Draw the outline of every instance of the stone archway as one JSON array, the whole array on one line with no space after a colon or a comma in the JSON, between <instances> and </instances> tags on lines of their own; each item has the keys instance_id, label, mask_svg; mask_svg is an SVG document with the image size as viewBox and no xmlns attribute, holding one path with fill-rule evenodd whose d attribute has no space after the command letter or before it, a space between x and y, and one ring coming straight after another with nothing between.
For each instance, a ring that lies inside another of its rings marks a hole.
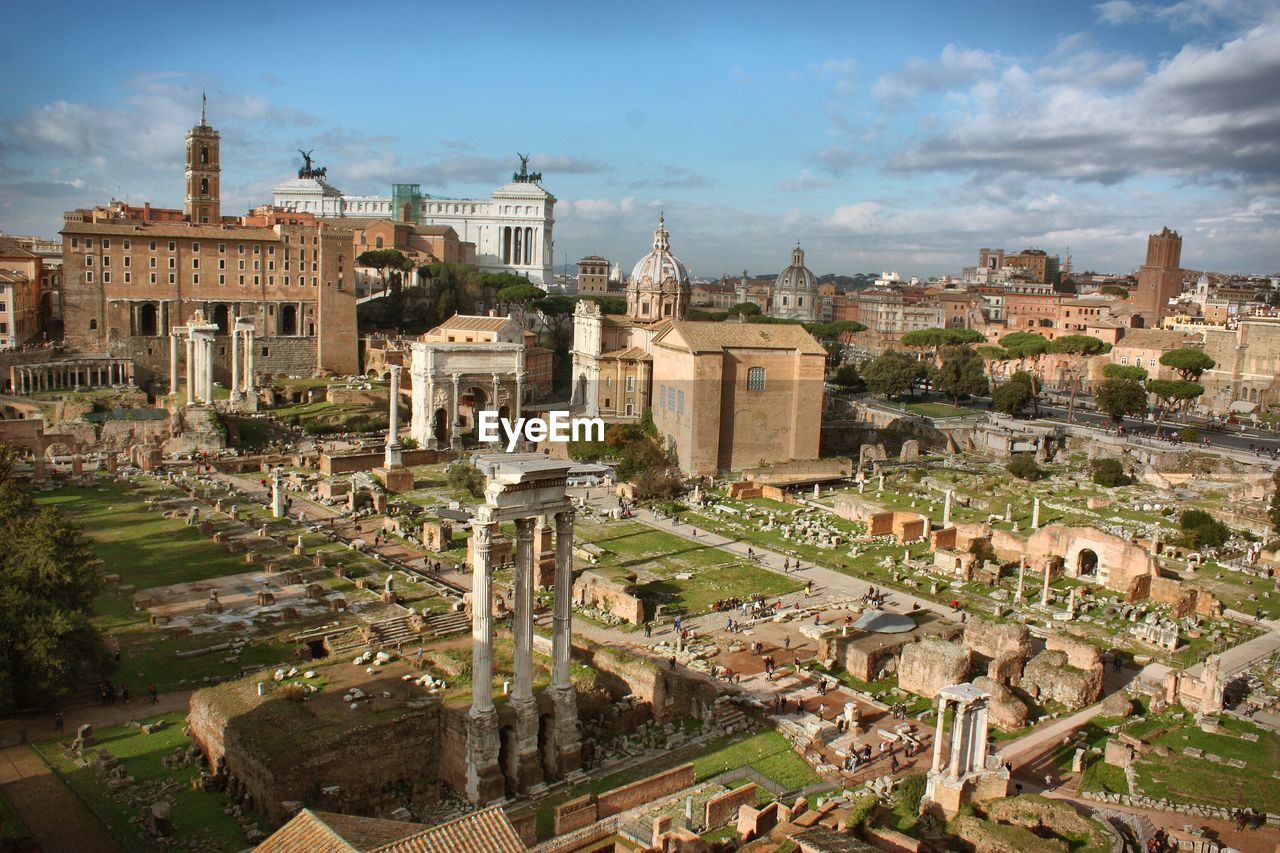
<instances>
[{"instance_id":1,"label":"stone archway","mask_svg":"<svg viewBox=\"0 0 1280 853\"><path fill-rule=\"evenodd\" d=\"M451 434L448 414L445 408L441 407L436 409L433 418L434 422L433 427L433 435L439 446L445 448L449 446Z\"/></svg>"},{"instance_id":2,"label":"stone archway","mask_svg":"<svg viewBox=\"0 0 1280 853\"><path fill-rule=\"evenodd\" d=\"M1099 561L1097 553L1089 548L1082 548L1077 555L1077 577L1096 579L1098 575L1099 565Z\"/></svg>"},{"instance_id":3,"label":"stone archway","mask_svg":"<svg viewBox=\"0 0 1280 853\"><path fill-rule=\"evenodd\" d=\"M471 386L461 391L461 395L457 405L458 421L457 427L459 435L473 441L478 440L479 418L479 413L486 408L489 398L488 393L482 388L478 386Z\"/></svg>"}]
</instances>

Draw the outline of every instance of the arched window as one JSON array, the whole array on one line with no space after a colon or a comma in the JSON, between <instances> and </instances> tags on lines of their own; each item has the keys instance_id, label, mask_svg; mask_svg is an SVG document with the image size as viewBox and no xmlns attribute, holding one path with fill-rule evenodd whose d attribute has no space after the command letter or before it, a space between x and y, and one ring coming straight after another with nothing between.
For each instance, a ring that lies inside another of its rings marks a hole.
<instances>
[{"instance_id":1,"label":"arched window","mask_svg":"<svg viewBox=\"0 0 1280 853\"><path fill-rule=\"evenodd\" d=\"M208 178L201 178L200 185L200 194L203 196L208 195L209 191L209 183Z\"/></svg>"},{"instance_id":2,"label":"arched window","mask_svg":"<svg viewBox=\"0 0 1280 853\"><path fill-rule=\"evenodd\" d=\"M209 162L209 153L207 145L202 145L200 151L200 163L203 165L207 165Z\"/></svg>"},{"instance_id":3,"label":"arched window","mask_svg":"<svg viewBox=\"0 0 1280 853\"><path fill-rule=\"evenodd\" d=\"M748 369L747 382L747 391L761 391L765 390L765 368L761 367L753 367Z\"/></svg>"},{"instance_id":4,"label":"arched window","mask_svg":"<svg viewBox=\"0 0 1280 853\"><path fill-rule=\"evenodd\" d=\"M375 247L379 249L383 248L383 237L379 236L375 240Z\"/></svg>"}]
</instances>

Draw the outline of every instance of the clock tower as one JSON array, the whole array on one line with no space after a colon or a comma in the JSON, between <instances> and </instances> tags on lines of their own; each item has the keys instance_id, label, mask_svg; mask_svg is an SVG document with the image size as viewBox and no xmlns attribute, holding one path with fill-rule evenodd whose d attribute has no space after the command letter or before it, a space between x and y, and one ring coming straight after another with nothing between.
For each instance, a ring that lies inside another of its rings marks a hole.
<instances>
[{"instance_id":1,"label":"clock tower","mask_svg":"<svg viewBox=\"0 0 1280 853\"><path fill-rule=\"evenodd\" d=\"M207 99L203 96L200 123L186 133L186 167L185 171L186 191L185 210L188 220L193 223L221 224L219 191L220 187L219 133L207 125L206 118Z\"/></svg>"}]
</instances>

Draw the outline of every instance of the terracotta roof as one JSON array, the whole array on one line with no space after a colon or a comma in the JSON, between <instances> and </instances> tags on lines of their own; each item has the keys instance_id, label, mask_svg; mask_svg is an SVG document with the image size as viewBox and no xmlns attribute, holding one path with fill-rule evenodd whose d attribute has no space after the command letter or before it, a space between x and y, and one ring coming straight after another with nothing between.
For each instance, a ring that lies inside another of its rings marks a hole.
<instances>
[{"instance_id":1,"label":"terracotta roof","mask_svg":"<svg viewBox=\"0 0 1280 853\"><path fill-rule=\"evenodd\" d=\"M316 811L304 809L255 849L266 853L369 853L424 830L421 824Z\"/></svg>"},{"instance_id":2,"label":"terracotta roof","mask_svg":"<svg viewBox=\"0 0 1280 853\"><path fill-rule=\"evenodd\" d=\"M26 259L39 257L38 255L20 246L15 238L0 236L0 256L11 258L22 258Z\"/></svg>"},{"instance_id":3,"label":"terracotta roof","mask_svg":"<svg viewBox=\"0 0 1280 853\"><path fill-rule=\"evenodd\" d=\"M432 333L442 329L458 331L501 331L511 320L507 317L498 317L456 314L430 331Z\"/></svg>"},{"instance_id":4,"label":"terracotta roof","mask_svg":"<svg viewBox=\"0 0 1280 853\"><path fill-rule=\"evenodd\" d=\"M279 240L274 229L233 225L221 226L204 224L194 225L183 222L162 222L154 223L135 220L122 220L118 222L66 222L61 233L133 236L141 235L188 238L267 240Z\"/></svg>"},{"instance_id":5,"label":"terracotta roof","mask_svg":"<svg viewBox=\"0 0 1280 853\"><path fill-rule=\"evenodd\" d=\"M805 354L826 355L825 351L807 330L796 324L730 323L718 322L678 321L655 339L656 343L697 352L709 352L737 348L755 348L796 350Z\"/></svg>"},{"instance_id":6,"label":"terracotta roof","mask_svg":"<svg viewBox=\"0 0 1280 853\"><path fill-rule=\"evenodd\" d=\"M1117 344L1117 347L1128 347L1150 349L1173 349L1183 347L1198 340L1198 335L1163 329L1133 329L1127 331Z\"/></svg>"},{"instance_id":7,"label":"terracotta roof","mask_svg":"<svg viewBox=\"0 0 1280 853\"><path fill-rule=\"evenodd\" d=\"M527 849L500 806L491 806L426 830L418 835L393 842L376 849L377 853L524 853Z\"/></svg>"},{"instance_id":8,"label":"terracotta roof","mask_svg":"<svg viewBox=\"0 0 1280 853\"><path fill-rule=\"evenodd\" d=\"M28 277L25 275L16 271L0 269L0 282L17 284L28 281Z\"/></svg>"},{"instance_id":9,"label":"terracotta roof","mask_svg":"<svg viewBox=\"0 0 1280 853\"><path fill-rule=\"evenodd\" d=\"M613 358L623 360L640 360L651 359L651 356L641 347L632 346L627 348L602 353L601 358Z\"/></svg>"}]
</instances>

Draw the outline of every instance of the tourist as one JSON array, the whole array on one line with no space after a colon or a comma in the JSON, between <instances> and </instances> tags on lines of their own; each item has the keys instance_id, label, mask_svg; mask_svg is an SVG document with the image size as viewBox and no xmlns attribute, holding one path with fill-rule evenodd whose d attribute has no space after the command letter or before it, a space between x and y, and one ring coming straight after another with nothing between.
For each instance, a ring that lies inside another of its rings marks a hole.
<instances>
[{"instance_id":1,"label":"tourist","mask_svg":"<svg viewBox=\"0 0 1280 853\"><path fill-rule=\"evenodd\" d=\"M784 638L784 650L790 651L789 650L791 639L789 635Z\"/></svg>"},{"instance_id":2,"label":"tourist","mask_svg":"<svg viewBox=\"0 0 1280 853\"><path fill-rule=\"evenodd\" d=\"M122 702L126 703L130 703L130 698L129 689L127 685L122 685L121 690L121 696Z\"/></svg>"},{"instance_id":3,"label":"tourist","mask_svg":"<svg viewBox=\"0 0 1280 853\"><path fill-rule=\"evenodd\" d=\"M646 622L644 628L644 633L646 638L651 638L652 634L652 622Z\"/></svg>"},{"instance_id":4,"label":"tourist","mask_svg":"<svg viewBox=\"0 0 1280 853\"><path fill-rule=\"evenodd\" d=\"M157 688L155 684L151 684L148 689L152 704L158 704L158 692Z\"/></svg>"},{"instance_id":5,"label":"tourist","mask_svg":"<svg viewBox=\"0 0 1280 853\"><path fill-rule=\"evenodd\" d=\"M890 757L890 768L892 774L896 774L899 770L899 764L898 760L896 756L891 754Z\"/></svg>"},{"instance_id":6,"label":"tourist","mask_svg":"<svg viewBox=\"0 0 1280 853\"><path fill-rule=\"evenodd\" d=\"M57 733L63 731L64 725L64 720L62 710L57 710L54 715L54 729Z\"/></svg>"},{"instance_id":7,"label":"tourist","mask_svg":"<svg viewBox=\"0 0 1280 853\"><path fill-rule=\"evenodd\" d=\"M676 657L672 655L669 659L670 670L674 671L676 667Z\"/></svg>"},{"instance_id":8,"label":"tourist","mask_svg":"<svg viewBox=\"0 0 1280 853\"><path fill-rule=\"evenodd\" d=\"M1044 777L1044 786L1046 791L1052 787L1052 778L1050 774L1046 774Z\"/></svg>"}]
</instances>

